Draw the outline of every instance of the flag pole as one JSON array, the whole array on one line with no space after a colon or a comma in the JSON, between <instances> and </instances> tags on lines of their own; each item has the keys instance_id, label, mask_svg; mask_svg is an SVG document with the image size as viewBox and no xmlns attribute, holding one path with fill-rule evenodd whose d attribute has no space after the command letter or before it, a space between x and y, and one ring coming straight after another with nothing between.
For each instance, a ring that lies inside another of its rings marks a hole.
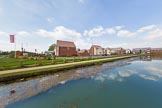
<instances>
[{"instance_id":1,"label":"flag pole","mask_svg":"<svg viewBox=\"0 0 162 108\"><path fill-rule=\"evenodd\" d=\"M14 43L15 45L15 59L16 57L16 38L15 40L16 36L15 35L17 34L10 34L10 43Z\"/></svg>"},{"instance_id":2,"label":"flag pole","mask_svg":"<svg viewBox=\"0 0 162 108\"><path fill-rule=\"evenodd\" d=\"M15 44L15 59L16 57L16 42Z\"/></svg>"},{"instance_id":3,"label":"flag pole","mask_svg":"<svg viewBox=\"0 0 162 108\"><path fill-rule=\"evenodd\" d=\"M16 33L15 35L15 60L16 58Z\"/></svg>"}]
</instances>

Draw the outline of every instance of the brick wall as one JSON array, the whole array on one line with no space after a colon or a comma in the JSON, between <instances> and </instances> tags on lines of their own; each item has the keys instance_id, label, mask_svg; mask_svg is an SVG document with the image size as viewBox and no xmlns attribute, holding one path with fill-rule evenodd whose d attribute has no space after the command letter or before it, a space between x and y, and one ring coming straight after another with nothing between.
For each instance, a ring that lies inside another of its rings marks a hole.
<instances>
[{"instance_id":1,"label":"brick wall","mask_svg":"<svg viewBox=\"0 0 162 108\"><path fill-rule=\"evenodd\" d=\"M151 53L158 53L156 54L161 53L162 53L162 50L151 50Z\"/></svg>"},{"instance_id":2,"label":"brick wall","mask_svg":"<svg viewBox=\"0 0 162 108\"><path fill-rule=\"evenodd\" d=\"M59 47L58 50L59 50L58 54L59 52L58 56L76 56L77 55L76 48L77 47Z\"/></svg>"},{"instance_id":3,"label":"brick wall","mask_svg":"<svg viewBox=\"0 0 162 108\"><path fill-rule=\"evenodd\" d=\"M89 51L86 51L82 53L77 53L77 56L87 56L91 55L87 52Z\"/></svg>"},{"instance_id":4,"label":"brick wall","mask_svg":"<svg viewBox=\"0 0 162 108\"><path fill-rule=\"evenodd\" d=\"M89 51L90 56L91 55L94 55L94 48L92 46Z\"/></svg>"},{"instance_id":5,"label":"brick wall","mask_svg":"<svg viewBox=\"0 0 162 108\"><path fill-rule=\"evenodd\" d=\"M125 54L125 50L114 50L112 54L118 54L116 55Z\"/></svg>"}]
</instances>

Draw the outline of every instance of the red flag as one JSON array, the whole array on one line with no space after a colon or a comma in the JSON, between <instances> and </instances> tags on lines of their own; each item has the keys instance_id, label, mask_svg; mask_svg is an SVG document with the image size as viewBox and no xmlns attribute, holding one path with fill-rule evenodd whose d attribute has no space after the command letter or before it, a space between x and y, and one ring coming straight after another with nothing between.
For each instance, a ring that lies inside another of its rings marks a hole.
<instances>
[{"instance_id":1,"label":"red flag","mask_svg":"<svg viewBox=\"0 0 162 108\"><path fill-rule=\"evenodd\" d=\"M10 43L14 43L14 35L10 35Z\"/></svg>"}]
</instances>

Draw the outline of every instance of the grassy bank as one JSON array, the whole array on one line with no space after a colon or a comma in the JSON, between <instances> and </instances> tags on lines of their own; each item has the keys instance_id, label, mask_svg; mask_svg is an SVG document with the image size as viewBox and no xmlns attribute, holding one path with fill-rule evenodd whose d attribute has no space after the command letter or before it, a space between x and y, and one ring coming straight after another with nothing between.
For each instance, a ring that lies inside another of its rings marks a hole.
<instances>
[{"instance_id":1,"label":"grassy bank","mask_svg":"<svg viewBox=\"0 0 162 108\"><path fill-rule=\"evenodd\" d=\"M22 69L13 70L5 71L1 71L0 76L0 82L8 81L24 78L40 75L53 73L65 70L77 68L86 66L95 65L99 65L106 62L111 62L117 60L128 58L139 56L140 55L130 55L126 56L121 56L109 58L105 58L93 60L91 60L79 62L68 63L55 65L45 66L37 67Z\"/></svg>"},{"instance_id":2,"label":"grassy bank","mask_svg":"<svg viewBox=\"0 0 162 108\"><path fill-rule=\"evenodd\" d=\"M75 62L85 61L99 59L104 58L115 57L117 56L110 56L104 57L101 56L97 57L93 57L95 58L89 57L66 57L66 60L65 57L57 57L53 62L55 63L52 63L52 60L48 59L34 59L36 60L32 59L27 59L15 58L17 59L13 58L0 58L0 71L7 70L17 69L24 68L34 67L43 66L54 64L61 64Z\"/></svg>"}]
</instances>

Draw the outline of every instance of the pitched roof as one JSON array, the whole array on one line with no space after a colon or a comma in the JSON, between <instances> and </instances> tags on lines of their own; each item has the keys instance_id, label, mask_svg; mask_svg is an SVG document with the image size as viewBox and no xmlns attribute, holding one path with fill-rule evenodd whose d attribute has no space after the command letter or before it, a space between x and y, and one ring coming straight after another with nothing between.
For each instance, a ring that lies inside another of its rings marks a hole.
<instances>
[{"instance_id":1,"label":"pitched roof","mask_svg":"<svg viewBox=\"0 0 162 108\"><path fill-rule=\"evenodd\" d=\"M92 47L97 48L103 48L101 46L97 45L92 45Z\"/></svg>"},{"instance_id":2,"label":"pitched roof","mask_svg":"<svg viewBox=\"0 0 162 108\"><path fill-rule=\"evenodd\" d=\"M57 46L66 47L76 47L74 43L74 42L67 41L57 40Z\"/></svg>"},{"instance_id":3,"label":"pitched roof","mask_svg":"<svg viewBox=\"0 0 162 108\"><path fill-rule=\"evenodd\" d=\"M151 48L149 47L147 48L135 48L132 50L151 50Z\"/></svg>"},{"instance_id":4,"label":"pitched roof","mask_svg":"<svg viewBox=\"0 0 162 108\"><path fill-rule=\"evenodd\" d=\"M162 50L162 48L151 48L151 50Z\"/></svg>"},{"instance_id":5,"label":"pitched roof","mask_svg":"<svg viewBox=\"0 0 162 108\"><path fill-rule=\"evenodd\" d=\"M84 53L89 51L84 49L82 50L76 52L78 53Z\"/></svg>"},{"instance_id":6,"label":"pitched roof","mask_svg":"<svg viewBox=\"0 0 162 108\"><path fill-rule=\"evenodd\" d=\"M119 47L117 48L111 48L111 50L122 50L124 48Z\"/></svg>"}]
</instances>

